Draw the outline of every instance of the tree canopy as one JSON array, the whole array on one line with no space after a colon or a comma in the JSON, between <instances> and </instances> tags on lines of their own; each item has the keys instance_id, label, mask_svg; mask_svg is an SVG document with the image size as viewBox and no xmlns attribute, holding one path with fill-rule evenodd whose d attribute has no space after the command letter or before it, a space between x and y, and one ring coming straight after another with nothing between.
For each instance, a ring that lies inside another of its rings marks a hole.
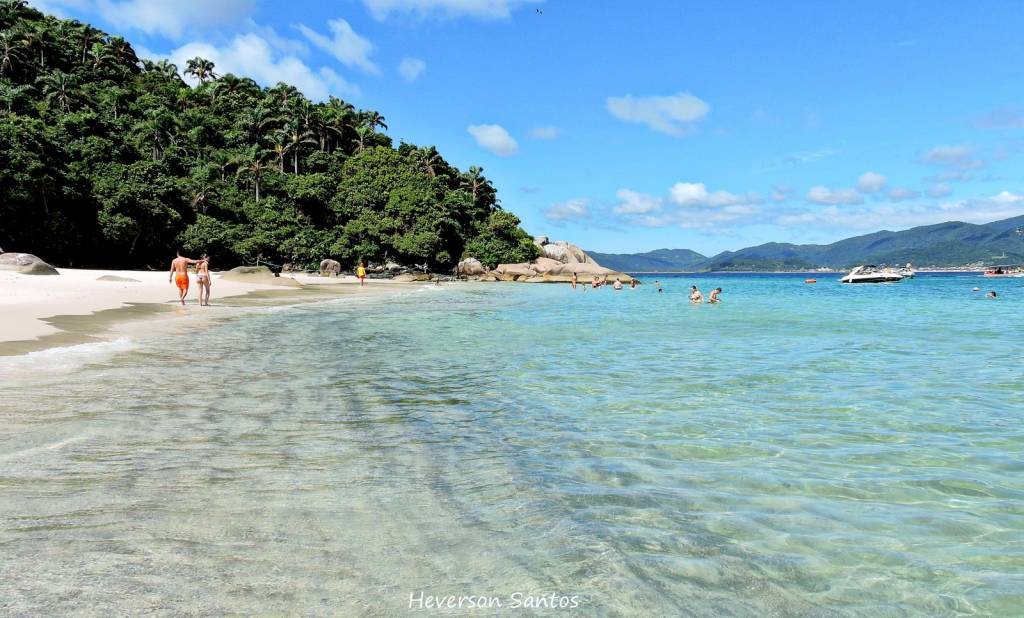
<instances>
[{"instance_id":1,"label":"tree canopy","mask_svg":"<svg viewBox=\"0 0 1024 618\"><path fill-rule=\"evenodd\" d=\"M531 259L538 253L514 215L500 208L495 189L477 166L463 172L447 162L435 148L402 143L394 147L385 117L333 97L325 102L312 102L294 87L281 83L265 89L249 78L218 73L212 61L193 57L183 69L199 83L192 88L172 63L139 59L128 42L82 23L43 15L20 0L0 0L0 248L34 253L54 263L76 266L160 267L175 249L209 254L221 265L252 263L256 258L308 267L329 256L347 264L388 259L446 269L470 252L487 264Z\"/></svg>"}]
</instances>

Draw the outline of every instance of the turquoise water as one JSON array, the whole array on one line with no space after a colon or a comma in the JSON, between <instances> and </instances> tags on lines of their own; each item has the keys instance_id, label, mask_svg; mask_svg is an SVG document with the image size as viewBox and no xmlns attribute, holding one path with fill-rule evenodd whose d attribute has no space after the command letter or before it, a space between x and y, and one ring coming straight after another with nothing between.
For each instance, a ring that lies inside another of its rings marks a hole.
<instances>
[{"instance_id":1,"label":"turquoise water","mask_svg":"<svg viewBox=\"0 0 1024 618\"><path fill-rule=\"evenodd\" d=\"M807 286L801 276L706 275L664 278L665 294L649 283L635 290L571 290L567 285L463 284L423 288L380 299L350 299L272 310L222 308L214 321L183 318L113 342L0 360L0 613L405 615L416 598L452 596L495 597L502 607L449 609L448 614L884 616L1021 615L1024 610L1024 396L1022 383L1024 280L925 275L896 285L840 286L830 274ZM720 306L687 304L689 284L725 288ZM514 602L551 598L576 608L516 610ZM1000 291L998 300L984 300L973 286Z\"/></svg>"}]
</instances>

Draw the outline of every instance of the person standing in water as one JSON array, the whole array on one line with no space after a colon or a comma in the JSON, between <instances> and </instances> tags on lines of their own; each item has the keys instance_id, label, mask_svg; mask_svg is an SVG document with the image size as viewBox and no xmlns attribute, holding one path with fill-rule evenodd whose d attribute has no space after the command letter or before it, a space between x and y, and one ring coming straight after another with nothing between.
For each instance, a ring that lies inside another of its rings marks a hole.
<instances>
[{"instance_id":1,"label":"person standing in water","mask_svg":"<svg viewBox=\"0 0 1024 618\"><path fill-rule=\"evenodd\" d=\"M179 300L181 305L185 305L185 298L187 294L189 286L188 267L191 264L195 264L199 261L189 258L183 257L179 250L176 254L176 258L172 260L169 272L169 282L173 281L177 287L179 292Z\"/></svg>"},{"instance_id":2,"label":"person standing in water","mask_svg":"<svg viewBox=\"0 0 1024 618\"><path fill-rule=\"evenodd\" d=\"M209 259L207 255L203 255L201 259L196 265L196 279L199 290L199 302L200 306L209 306L211 283L211 276L209 270Z\"/></svg>"},{"instance_id":3,"label":"person standing in water","mask_svg":"<svg viewBox=\"0 0 1024 618\"><path fill-rule=\"evenodd\" d=\"M703 296L699 290L696 286L691 286L690 299L691 303L703 303Z\"/></svg>"},{"instance_id":4,"label":"person standing in water","mask_svg":"<svg viewBox=\"0 0 1024 618\"><path fill-rule=\"evenodd\" d=\"M720 302L719 296L722 292L722 288L718 287L719 288L715 288L709 296L708 303L712 304L716 304Z\"/></svg>"},{"instance_id":5,"label":"person standing in water","mask_svg":"<svg viewBox=\"0 0 1024 618\"><path fill-rule=\"evenodd\" d=\"M357 267L357 276L359 280L361 288L365 283L366 272L365 267L365 262L361 260Z\"/></svg>"},{"instance_id":6,"label":"person standing in water","mask_svg":"<svg viewBox=\"0 0 1024 618\"><path fill-rule=\"evenodd\" d=\"M572 273L571 282L571 287L574 291L577 287L578 280L577 278L577 274L575 271Z\"/></svg>"},{"instance_id":7,"label":"person standing in water","mask_svg":"<svg viewBox=\"0 0 1024 618\"><path fill-rule=\"evenodd\" d=\"M613 284L613 289L616 290L622 290L623 287L621 281L617 278L616 278Z\"/></svg>"}]
</instances>

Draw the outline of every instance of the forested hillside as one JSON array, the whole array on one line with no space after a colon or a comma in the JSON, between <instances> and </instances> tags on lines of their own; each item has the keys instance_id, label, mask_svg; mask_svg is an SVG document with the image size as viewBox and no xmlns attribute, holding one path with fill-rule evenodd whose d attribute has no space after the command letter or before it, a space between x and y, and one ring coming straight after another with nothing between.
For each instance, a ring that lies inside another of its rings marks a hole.
<instances>
[{"instance_id":1,"label":"forested hillside","mask_svg":"<svg viewBox=\"0 0 1024 618\"><path fill-rule=\"evenodd\" d=\"M265 88L245 76L219 75L213 63L197 57L183 67L138 58L128 42L82 23L45 16L18 0L0 0L0 248L31 253L62 266L163 267L177 246L193 254L208 252L221 267L252 262L258 259L309 266L328 256L349 265L360 259L428 263L437 269L449 268L466 253L488 264L526 261L536 256L536 249L514 215L499 208L495 189L476 166L464 172L447 163L435 148L391 143L384 116L333 98L324 103L312 102L287 83ZM179 68L199 82L193 88L180 79Z\"/></svg>"}]
</instances>

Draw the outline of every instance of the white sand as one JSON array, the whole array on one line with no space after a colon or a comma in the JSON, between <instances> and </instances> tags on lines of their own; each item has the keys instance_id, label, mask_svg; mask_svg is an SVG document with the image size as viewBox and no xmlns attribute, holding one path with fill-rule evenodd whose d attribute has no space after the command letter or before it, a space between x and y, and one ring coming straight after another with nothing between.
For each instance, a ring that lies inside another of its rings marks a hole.
<instances>
[{"instance_id":1,"label":"white sand","mask_svg":"<svg viewBox=\"0 0 1024 618\"><path fill-rule=\"evenodd\" d=\"M168 282L168 273L164 271L131 271L68 269L60 268L58 276L25 275L9 271L0 271L0 342L25 341L60 332L42 319L58 315L87 315L98 311L122 307L129 303L177 303L178 293L174 284ZM218 273L213 273L211 295L214 304L220 298L241 295L258 290L287 290L280 286L223 280ZM323 278L309 275L295 275L295 279L305 284L328 285L349 285L358 284L356 277ZM190 286L186 302L193 306L197 304L198 292L194 274L190 273ZM104 275L135 279L139 282L97 281ZM372 284L392 283L376 280Z\"/></svg>"}]
</instances>

